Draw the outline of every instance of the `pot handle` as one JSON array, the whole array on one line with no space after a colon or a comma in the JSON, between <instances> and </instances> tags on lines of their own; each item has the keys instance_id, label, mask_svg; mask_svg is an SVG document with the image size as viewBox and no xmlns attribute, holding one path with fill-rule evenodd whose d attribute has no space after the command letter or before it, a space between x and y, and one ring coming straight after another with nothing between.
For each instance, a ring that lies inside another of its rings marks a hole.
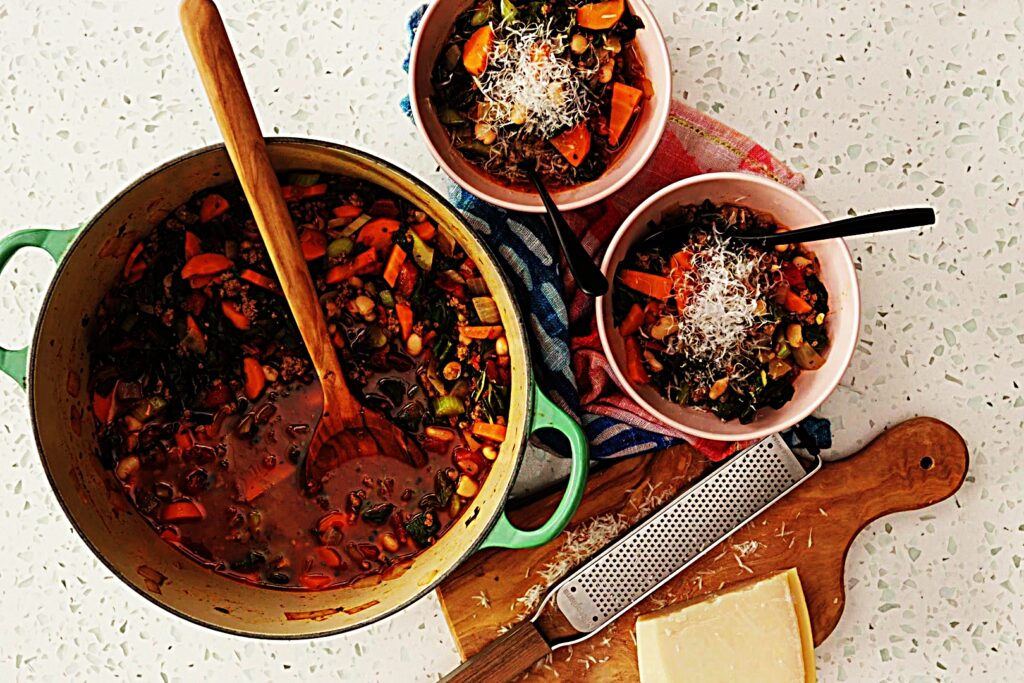
<instances>
[{"instance_id":1,"label":"pot handle","mask_svg":"<svg viewBox=\"0 0 1024 683\"><path fill-rule=\"evenodd\" d=\"M31 247L41 248L52 256L55 262L59 262L71 243L78 235L79 229L32 229L14 232L0 240L0 272L4 268L9 260L22 248ZM28 347L16 350L10 350L0 347L0 371L8 375L24 388L26 384L26 376L28 361Z\"/></svg>"},{"instance_id":2,"label":"pot handle","mask_svg":"<svg viewBox=\"0 0 1024 683\"><path fill-rule=\"evenodd\" d=\"M583 497L589 466L589 446L584 432L574 419L550 400L534 385L534 408L530 429L531 434L542 428L555 428L568 438L571 448L571 468L564 495L549 519L537 529L525 530L515 527L503 512L494 527L479 549L491 547L518 549L537 547L550 541L560 534L575 513Z\"/></svg>"}]
</instances>

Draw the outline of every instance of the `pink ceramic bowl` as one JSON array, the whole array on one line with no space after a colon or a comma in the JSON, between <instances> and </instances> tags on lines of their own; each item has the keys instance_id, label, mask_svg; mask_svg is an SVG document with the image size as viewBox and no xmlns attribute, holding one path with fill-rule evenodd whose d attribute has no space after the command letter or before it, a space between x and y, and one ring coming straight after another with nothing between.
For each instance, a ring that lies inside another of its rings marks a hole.
<instances>
[{"instance_id":1,"label":"pink ceramic bowl","mask_svg":"<svg viewBox=\"0 0 1024 683\"><path fill-rule=\"evenodd\" d=\"M621 260L633 245L652 231L649 225L677 207L709 200L716 203L735 203L771 214L779 223L793 229L826 222L827 218L808 200L781 184L747 173L716 173L698 176L674 183L651 196L627 218L612 239L601 267L611 283L610 293L597 299L599 336L617 382L633 399L663 423L693 436L725 441L757 439L790 427L809 415L821 405L836 387L849 364L857 342L860 320L859 290L852 258L844 242L840 238L807 244L820 260L822 281L829 293L830 310L826 323L831 343L824 366L816 371L804 371L796 380L794 398L781 409L761 409L751 423L745 425L737 421L724 422L710 412L678 405L660 396L653 387L631 385L626 379L624 341L612 322L612 299L616 285L613 277Z\"/></svg>"},{"instance_id":2,"label":"pink ceramic bowl","mask_svg":"<svg viewBox=\"0 0 1024 683\"><path fill-rule=\"evenodd\" d=\"M543 206L536 192L508 187L494 180L463 157L451 144L432 102L433 88L430 75L458 15L475 4L475 0L434 0L423 16L412 47L410 66L410 98L415 122L429 149L442 169L459 185L479 198L506 209L536 213L544 211ZM637 32L636 44L655 94L643 107L636 122L636 133L600 178L585 184L553 192L553 198L560 209L569 210L586 206L607 197L627 183L647 162L661 138L667 123L672 92L670 59L663 35L651 11L642 0L628 0L628 6L643 22L645 28Z\"/></svg>"}]
</instances>

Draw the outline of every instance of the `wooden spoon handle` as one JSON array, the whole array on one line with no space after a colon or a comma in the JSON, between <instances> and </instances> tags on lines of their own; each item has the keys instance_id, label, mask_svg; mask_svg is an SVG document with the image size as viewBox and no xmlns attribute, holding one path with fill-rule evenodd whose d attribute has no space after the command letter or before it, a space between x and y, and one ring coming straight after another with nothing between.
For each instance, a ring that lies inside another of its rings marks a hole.
<instances>
[{"instance_id":1,"label":"wooden spoon handle","mask_svg":"<svg viewBox=\"0 0 1024 683\"><path fill-rule=\"evenodd\" d=\"M334 410L343 415L358 415L360 406L348 390L319 305L318 296L301 250L301 246L269 157L256 115L218 9L211 0L183 0L180 9L180 17L186 38L230 156L300 332L323 386L326 401L333 397Z\"/></svg>"},{"instance_id":2,"label":"wooden spoon handle","mask_svg":"<svg viewBox=\"0 0 1024 683\"><path fill-rule=\"evenodd\" d=\"M505 683L525 671L536 662L551 653L551 648L540 632L531 621L523 621L513 626L505 633L441 679L441 683Z\"/></svg>"}]
</instances>

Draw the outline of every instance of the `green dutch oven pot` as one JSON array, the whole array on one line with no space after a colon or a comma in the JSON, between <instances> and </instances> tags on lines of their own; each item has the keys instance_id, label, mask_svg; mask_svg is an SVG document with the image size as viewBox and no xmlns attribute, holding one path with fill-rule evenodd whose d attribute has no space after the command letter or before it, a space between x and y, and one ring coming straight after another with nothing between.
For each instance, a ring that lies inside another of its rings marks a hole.
<instances>
[{"instance_id":1,"label":"green dutch oven pot","mask_svg":"<svg viewBox=\"0 0 1024 683\"><path fill-rule=\"evenodd\" d=\"M431 590L473 552L486 547L527 548L544 544L560 534L581 501L588 467L588 445L580 427L539 391L533 380L524 318L492 252L477 238L461 215L434 191L401 170L366 153L318 140L268 139L271 160L277 170L307 169L362 178L415 203L459 242L478 265L503 317L510 349L512 376L507 438L473 505L439 541L416 557L403 572L338 589L315 592L263 588L238 582L204 568L162 541L128 503L112 473L102 467L96 453L96 435L87 397L88 345L96 306L117 278L133 245L176 207L198 191L232 180L235 175L223 146L210 147L180 157L147 174L118 195L85 226L76 230L25 230L0 240L0 269L22 247L40 247L58 262L29 350L0 350L0 369L28 388L30 411L42 463L59 502L80 535L101 560L128 585L158 605L195 623L236 634L272 638L303 638L338 633L367 624L402 609ZM535 530L513 527L502 509L518 472L529 435L540 428L554 428L567 436L572 448L572 467L565 494L550 520Z\"/></svg>"}]
</instances>

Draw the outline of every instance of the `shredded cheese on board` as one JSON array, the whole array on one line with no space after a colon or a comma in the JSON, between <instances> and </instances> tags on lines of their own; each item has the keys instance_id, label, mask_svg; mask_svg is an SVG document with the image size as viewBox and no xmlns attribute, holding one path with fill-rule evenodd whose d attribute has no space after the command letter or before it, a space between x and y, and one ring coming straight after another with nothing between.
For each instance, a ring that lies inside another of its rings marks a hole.
<instances>
[{"instance_id":1,"label":"shredded cheese on board","mask_svg":"<svg viewBox=\"0 0 1024 683\"><path fill-rule=\"evenodd\" d=\"M607 513L588 519L576 528L564 532L565 536L562 545L549 562L537 573L542 581L531 586L516 602L524 615L533 612L549 588L575 567L602 549L617 538L639 520L645 517L675 495L670 489L656 494L654 485L648 482L643 501L636 508L636 514Z\"/></svg>"}]
</instances>

